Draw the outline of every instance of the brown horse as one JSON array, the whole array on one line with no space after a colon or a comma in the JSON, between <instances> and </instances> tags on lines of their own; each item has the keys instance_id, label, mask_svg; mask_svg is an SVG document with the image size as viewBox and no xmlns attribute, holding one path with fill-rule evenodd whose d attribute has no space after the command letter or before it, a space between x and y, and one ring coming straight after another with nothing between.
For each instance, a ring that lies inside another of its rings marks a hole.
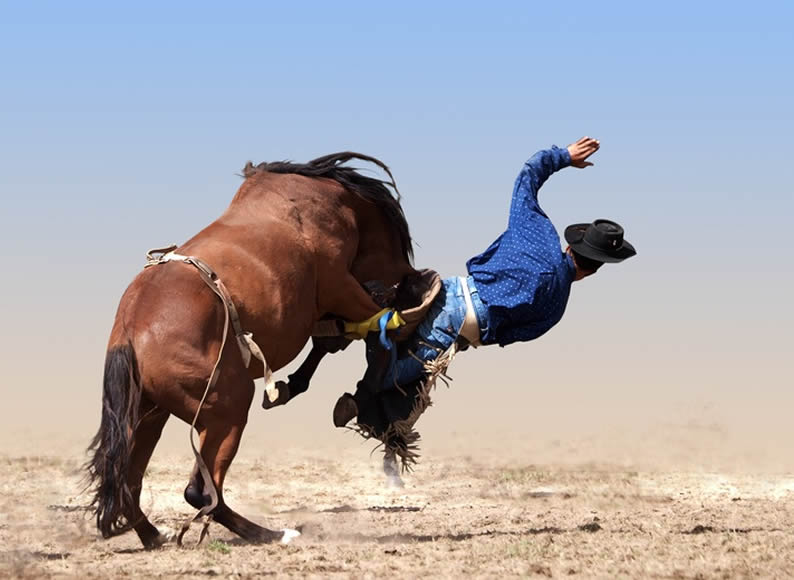
<instances>
[{"instance_id":1,"label":"brown horse","mask_svg":"<svg viewBox=\"0 0 794 580\"><path fill-rule=\"evenodd\" d=\"M317 320L328 313L353 322L368 319L380 310L361 283L375 279L391 286L413 271L411 239L391 172L382 162L368 156L347 152L324 156L306 164L282 162L245 166L243 183L225 213L175 251L199 258L212 267L228 289L244 330L251 332L274 371L289 363L304 347ZM123 294L111 333L105 365L101 425L88 450L94 453L87 466L94 485L93 505L98 528L106 538L134 528L146 548L159 546L164 538L141 511L139 499L144 472L169 415L173 415L190 424L196 414L201 456L213 481L209 484L195 467L185 492L185 499L197 509L210 504L210 484L217 490L218 505L211 512L213 519L248 541L274 541L283 534L255 525L229 508L223 500L224 477L236 453L254 394L254 379L264 376L263 365L254 359L247 369L235 341L228 341L220 354L226 312L222 302L206 284L193 266L180 262L170 262L143 270ZM388 182L365 176L344 164L353 158L375 163L388 174ZM198 410L215 361L219 360L219 380Z\"/></svg>"}]
</instances>

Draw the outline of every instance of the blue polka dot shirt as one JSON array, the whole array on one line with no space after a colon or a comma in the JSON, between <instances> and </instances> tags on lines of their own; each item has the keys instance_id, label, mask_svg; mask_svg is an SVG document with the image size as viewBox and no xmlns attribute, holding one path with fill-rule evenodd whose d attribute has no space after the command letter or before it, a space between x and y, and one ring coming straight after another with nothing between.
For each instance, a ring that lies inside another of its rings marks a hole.
<instances>
[{"instance_id":1,"label":"blue polka dot shirt","mask_svg":"<svg viewBox=\"0 0 794 580\"><path fill-rule=\"evenodd\" d=\"M555 228L537 202L538 190L552 173L570 165L570 156L567 149L555 147L534 154L526 163L515 181L507 230L484 251L467 262L467 267L488 313L487 329L483 334L482 343L503 345L535 339L546 332L560 320L565 310L575 272L573 260L561 250L560 240Z\"/></svg>"}]
</instances>

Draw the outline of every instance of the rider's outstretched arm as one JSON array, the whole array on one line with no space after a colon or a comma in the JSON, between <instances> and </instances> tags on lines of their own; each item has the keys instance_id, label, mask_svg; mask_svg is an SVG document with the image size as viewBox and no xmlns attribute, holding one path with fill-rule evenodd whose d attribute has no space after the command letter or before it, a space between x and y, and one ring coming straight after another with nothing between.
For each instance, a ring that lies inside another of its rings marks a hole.
<instances>
[{"instance_id":1,"label":"rider's outstretched arm","mask_svg":"<svg viewBox=\"0 0 794 580\"><path fill-rule=\"evenodd\" d=\"M549 149L539 151L530 158L524 165L515 182L510 212L509 225L514 226L527 223L528 214L540 211L537 198L538 192L550 175L559 170L570 165L580 168L591 166L591 162L586 161L588 157L597 151L601 144L596 140L588 137L584 137L565 148L553 146Z\"/></svg>"}]
</instances>

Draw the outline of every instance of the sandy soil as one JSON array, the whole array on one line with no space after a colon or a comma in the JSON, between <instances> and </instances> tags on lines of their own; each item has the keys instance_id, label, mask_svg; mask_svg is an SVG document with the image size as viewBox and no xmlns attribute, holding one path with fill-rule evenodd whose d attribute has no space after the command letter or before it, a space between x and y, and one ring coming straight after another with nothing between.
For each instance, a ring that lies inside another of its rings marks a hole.
<instances>
[{"instance_id":1,"label":"sandy soil","mask_svg":"<svg viewBox=\"0 0 794 580\"><path fill-rule=\"evenodd\" d=\"M302 526L303 535L288 545L246 545L216 523L210 527L210 536L201 546L180 548L171 543L156 551L143 551L134 533L106 541L98 537L84 507L87 497L80 494L80 456L0 456L3 474L0 497L0 575L21 577L74 576L212 576L245 577L253 575L339 577L444 576L613 576L693 578L751 576L794 576L794 475L755 475L628 470L624 467L592 464L529 464L498 457L462 457L449 454L427 454L401 490L385 487L378 454L370 456L359 446L334 457L298 448L266 460L240 458L232 468L225 493L229 504L245 515L272 528ZM193 511L180 497L191 465L184 459L154 458L145 482L144 508L161 531L178 527ZM199 531L194 525L187 540L194 543Z\"/></svg>"}]
</instances>

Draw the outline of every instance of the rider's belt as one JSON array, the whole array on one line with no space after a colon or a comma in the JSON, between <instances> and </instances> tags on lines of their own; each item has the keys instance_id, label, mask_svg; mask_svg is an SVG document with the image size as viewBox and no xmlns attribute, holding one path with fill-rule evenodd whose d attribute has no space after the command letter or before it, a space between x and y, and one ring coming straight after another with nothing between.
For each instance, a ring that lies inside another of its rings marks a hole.
<instances>
[{"instance_id":1,"label":"rider's belt","mask_svg":"<svg viewBox=\"0 0 794 580\"><path fill-rule=\"evenodd\" d=\"M459 282L463 290L466 307L466 314L460 330L459 335L465 339L470 346L476 347L481 345L480 338L480 330L470 291L466 277L459 277Z\"/></svg>"}]
</instances>

